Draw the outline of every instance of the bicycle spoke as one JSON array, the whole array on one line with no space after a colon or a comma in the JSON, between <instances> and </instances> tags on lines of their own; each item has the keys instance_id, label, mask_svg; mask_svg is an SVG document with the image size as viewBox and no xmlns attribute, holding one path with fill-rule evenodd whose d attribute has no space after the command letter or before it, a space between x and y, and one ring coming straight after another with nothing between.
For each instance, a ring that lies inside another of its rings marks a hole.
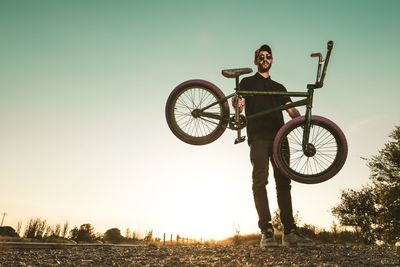
<instances>
[{"instance_id":1,"label":"bicycle spoke","mask_svg":"<svg viewBox=\"0 0 400 267\"><path fill-rule=\"evenodd\" d=\"M213 133L221 125L221 121L215 118L193 117L192 112L207 106L217 101L217 97L205 88L197 88L195 87L184 91L181 95L177 97L173 111L177 125L184 133L192 137L200 138L205 137ZM207 109L207 113L222 117L222 110L220 105L216 105Z\"/></svg>"},{"instance_id":2,"label":"bicycle spoke","mask_svg":"<svg viewBox=\"0 0 400 267\"><path fill-rule=\"evenodd\" d=\"M335 162L336 156L338 153L338 147L335 138L328 130L321 126L312 124L310 128L309 142L314 146L316 153L311 157L306 156L303 151L303 135L304 131L302 125L295 128L286 136L289 146L289 150L282 150L285 154L289 153L290 157L289 162L285 160L290 167L292 169L298 173L305 175L315 175L323 172L329 168Z\"/></svg>"},{"instance_id":3,"label":"bicycle spoke","mask_svg":"<svg viewBox=\"0 0 400 267\"><path fill-rule=\"evenodd\" d=\"M306 118L299 119L290 122L281 128L276 137L274 145L274 151L275 161L284 174L295 181L308 184L319 183L324 181L334 176L343 165L347 154L347 144L342 132L334 123L325 118L318 116L312 116L311 120L310 131L308 137L308 151L303 150L303 138L304 132L303 128ZM289 148L285 143L288 142ZM279 146L275 147L276 143Z\"/></svg>"}]
</instances>

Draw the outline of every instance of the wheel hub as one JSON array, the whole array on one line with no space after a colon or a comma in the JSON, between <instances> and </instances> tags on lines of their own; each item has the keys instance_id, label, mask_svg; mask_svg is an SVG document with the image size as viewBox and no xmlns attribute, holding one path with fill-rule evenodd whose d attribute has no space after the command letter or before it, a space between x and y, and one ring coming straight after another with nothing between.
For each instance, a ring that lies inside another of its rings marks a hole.
<instances>
[{"instance_id":1,"label":"wheel hub","mask_svg":"<svg viewBox=\"0 0 400 267\"><path fill-rule=\"evenodd\" d=\"M199 118L201 115L201 110L197 109L196 109L191 112L193 113L191 113L194 118Z\"/></svg>"},{"instance_id":2,"label":"wheel hub","mask_svg":"<svg viewBox=\"0 0 400 267\"><path fill-rule=\"evenodd\" d=\"M314 145L310 143L308 146L308 149L304 149L304 154L308 157L313 157L316 153L316 149Z\"/></svg>"}]
</instances>

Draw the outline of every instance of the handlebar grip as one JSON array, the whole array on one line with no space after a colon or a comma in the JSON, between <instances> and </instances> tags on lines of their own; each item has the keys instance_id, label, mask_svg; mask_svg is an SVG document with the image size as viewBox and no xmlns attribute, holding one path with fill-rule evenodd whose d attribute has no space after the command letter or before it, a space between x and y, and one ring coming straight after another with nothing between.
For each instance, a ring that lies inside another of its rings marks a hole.
<instances>
[{"instance_id":1,"label":"handlebar grip","mask_svg":"<svg viewBox=\"0 0 400 267\"><path fill-rule=\"evenodd\" d=\"M329 51L332 50L334 42L331 40L327 43L327 48Z\"/></svg>"},{"instance_id":2,"label":"handlebar grip","mask_svg":"<svg viewBox=\"0 0 400 267\"><path fill-rule=\"evenodd\" d=\"M321 53L313 53L312 52L311 57L318 57L322 56Z\"/></svg>"}]
</instances>

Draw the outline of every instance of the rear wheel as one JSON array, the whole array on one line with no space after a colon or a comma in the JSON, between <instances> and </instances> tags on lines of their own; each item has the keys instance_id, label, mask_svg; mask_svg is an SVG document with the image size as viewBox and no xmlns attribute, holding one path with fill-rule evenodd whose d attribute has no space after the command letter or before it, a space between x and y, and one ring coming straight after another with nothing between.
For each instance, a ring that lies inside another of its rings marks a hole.
<instances>
[{"instance_id":1,"label":"rear wheel","mask_svg":"<svg viewBox=\"0 0 400 267\"><path fill-rule=\"evenodd\" d=\"M278 132L274 141L274 160L281 171L291 179L301 183L311 184L318 183L328 180L338 173L343 166L346 160L348 150L346 138L340 128L333 122L323 117L317 116L312 116L309 141L310 149L305 153L302 146L305 121L305 117L303 116L292 120L283 126Z\"/></svg>"},{"instance_id":2,"label":"rear wheel","mask_svg":"<svg viewBox=\"0 0 400 267\"><path fill-rule=\"evenodd\" d=\"M221 90L211 83L203 80L190 80L179 85L172 91L167 101L165 110L167 122L169 127L175 136L186 143L194 145L202 145L210 143L219 138L225 130L229 119L229 106L227 101L217 102L225 97ZM212 106L203 111L200 109L212 105Z\"/></svg>"}]
</instances>

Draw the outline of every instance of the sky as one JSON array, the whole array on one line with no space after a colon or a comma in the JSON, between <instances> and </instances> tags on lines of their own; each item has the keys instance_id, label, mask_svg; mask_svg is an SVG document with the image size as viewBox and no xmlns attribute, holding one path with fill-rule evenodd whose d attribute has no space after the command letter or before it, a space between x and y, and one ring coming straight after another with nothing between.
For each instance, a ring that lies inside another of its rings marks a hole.
<instances>
[{"instance_id":1,"label":"sky","mask_svg":"<svg viewBox=\"0 0 400 267\"><path fill-rule=\"evenodd\" d=\"M313 114L327 117L340 126L347 138L349 149L347 162L340 173L326 182L310 185L292 182L293 209L299 214L301 224L306 223L329 229L335 219L329 210L340 201L341 190L359 188L368 183L369 170L364 159L376 154L388 140L388 135L400 121L398 73L399 52L400 2L396 0L372 1L222 1L156 1L120 1L86 0L56 1L0 0L0 213L6 213L4 224L15 228L20 220L24 227L30 218L40 217L52 225L68 222L73 227L89 222L100 234L116 226L124 234L127 227L143 236L150 228L159 238L164 233L199 239L221 239L233 235L238 228L242 234L258 233L257 220L251 189L251 168L248 144L234 145L235 132L228 130L216 141L206 146L192 146L182 142L170 132L165 119L165 104L169 94L180 83L190 79L203 79L212 82L227 95L233 92L234 81L221 76L221 69L249 67L256 71L253 61L254 50L266 42L273 48L274 62L270 72L272 79L281 83L290 91L304 91L307 84L315 81L316 59L310 57L310 53L321 52L325 55L327 40L335 41L324 86L314 93ZM274 179L271 174L267 188L272 212L277 209Z\"/></svg>"}]
</instances>

